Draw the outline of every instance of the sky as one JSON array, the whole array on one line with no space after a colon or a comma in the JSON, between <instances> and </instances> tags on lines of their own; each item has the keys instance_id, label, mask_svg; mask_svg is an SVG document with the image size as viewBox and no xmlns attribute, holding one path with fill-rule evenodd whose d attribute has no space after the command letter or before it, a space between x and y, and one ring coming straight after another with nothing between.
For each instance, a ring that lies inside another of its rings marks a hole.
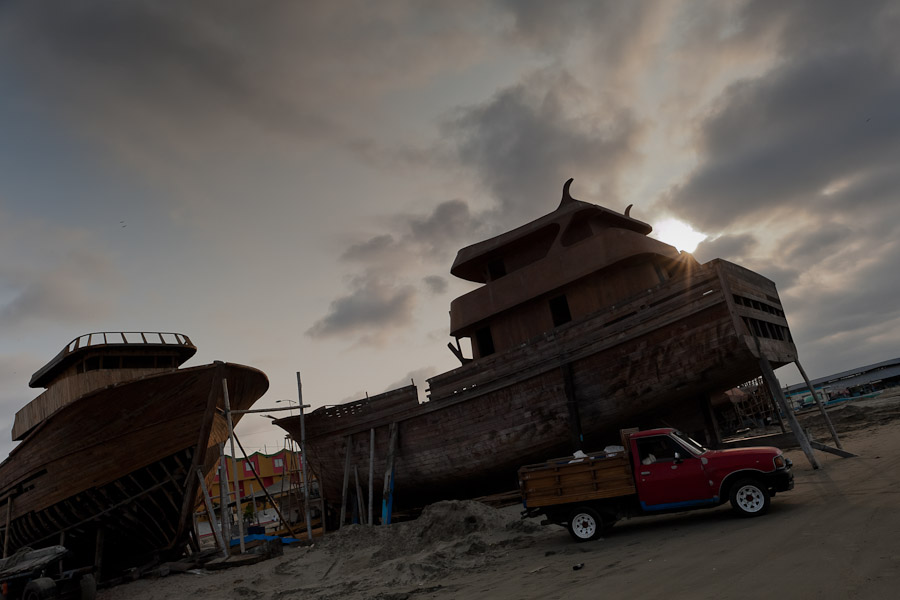
<instances>
[{"instance_id":1,"label":"sky","mask_svg":"<svg viewBox=\"0 0 900 600\"><path fill-rule=\"evenodd\" d=\"M739 263L776 281L804 368L812 378L900 356L900 18L897 2L620 1L213 1L85 0L75 3L7 0L0 4L0 430L11 428L14 412L41 392L26 387L31 375L73 338L93 331L157 331L186 333L200 349L187 367L221 360L257 366L272 384L256 407L283 407L299 398L295 373L301 373L304 402L314 408L376 394L413 381L424 391L426 378L459 365L449 350L449 301L474 287L448 274L457 250L555 210L568 177L575 198L623 212L658 227L657 237L693 254L702 262L718 257ZM245 448L272 451L284 445L284 432L260 416L247 416L237 429ZM794 366L777 372L783 384L800 381ZM0 435L0 456L14 446Z\"/></svg>"}]
</instances>

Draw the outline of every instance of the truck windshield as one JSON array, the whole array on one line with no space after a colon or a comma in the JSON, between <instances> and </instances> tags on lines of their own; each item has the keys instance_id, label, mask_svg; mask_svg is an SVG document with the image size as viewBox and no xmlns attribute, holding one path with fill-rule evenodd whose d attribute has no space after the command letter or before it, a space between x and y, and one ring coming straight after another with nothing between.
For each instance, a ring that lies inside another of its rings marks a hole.
<instances>
[{"instance_id":1,"label":"truck windshield","mask_svg":"<svg viewBox=\"0 0 900 600\"><path fill-rule=\"evenodd\" d=\"M706 449L696 441L679 431L673 431L673 435L677 437L679 441L695 454L700 454L705 453Z\"/></svg>"}]
</instances>

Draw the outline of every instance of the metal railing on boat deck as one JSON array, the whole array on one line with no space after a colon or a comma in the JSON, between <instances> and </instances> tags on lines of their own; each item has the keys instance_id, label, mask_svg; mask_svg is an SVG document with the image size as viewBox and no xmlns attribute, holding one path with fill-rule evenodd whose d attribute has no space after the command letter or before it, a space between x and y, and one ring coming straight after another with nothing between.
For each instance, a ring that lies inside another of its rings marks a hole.
<instances>
[{"instance_id":1,"label":"metal railing on boat deck","mask_svg":"<svg viewBox=\"0 0 900 600\"><path fill-rule=\"evenodd\" d=\"M68 344L65 349L66 354L85 347L97 347L109 345L136 344L175 346L195 348L189 337L183 334L171 332L93 332L77 337Z\"/></svg>"}]
</instances>

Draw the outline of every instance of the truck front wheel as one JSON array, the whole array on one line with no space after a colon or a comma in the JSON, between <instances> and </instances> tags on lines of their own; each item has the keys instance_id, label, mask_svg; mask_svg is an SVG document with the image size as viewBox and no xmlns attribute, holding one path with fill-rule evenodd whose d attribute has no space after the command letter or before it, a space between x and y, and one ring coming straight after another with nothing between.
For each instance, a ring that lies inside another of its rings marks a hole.
<instances>
[{"instance_id":1,"label":"truck front wheel","mask_svg":"<svg viewBox=\"0 0 900 600\"><path fill-rule=\"evenodd\" d=\"M743 479L736 482L731 489L730 499L731 505L734 511L741 516L746 517L750 517L759 516L766 513L770 505L770 495L766 486L762 485L758 480L752 479Z\"/></svg>"},{"instance_id":2,"label":"truck front wheel","mask_svg":"<svg viewBox=\"0 0 900 600\"><path fill-rule=\"evenodd\" d=\"M600 514L592 508L586 506L582 506L575 509L570 513L568 523L568 529L573 538L578 542L582 542L597 539L601 534L603 525Z\"/></svg>"}]
</instances>

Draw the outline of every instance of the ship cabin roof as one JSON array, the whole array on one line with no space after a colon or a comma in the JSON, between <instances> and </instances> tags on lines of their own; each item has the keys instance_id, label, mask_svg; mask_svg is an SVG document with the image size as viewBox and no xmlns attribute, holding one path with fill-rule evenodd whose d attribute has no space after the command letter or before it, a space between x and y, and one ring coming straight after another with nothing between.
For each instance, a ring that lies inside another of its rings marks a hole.
<instances>
[{"instance_id":1,"label":"ship cabin roof","mask_svg":"<svg viewBox=\"0 0 900 600\"><path fill-rule=\"evenodd\" d=\"M569 188L573 180L569 179L564 186L562 199L556 210L518 228L459 250L451 269L451 274L462 279L478 283L485 283L497 275L492 273L498 268L507 270L508 265L503 265L503 257L519 253L526 248L531 249L535 261L547 254L562 230L564 238L577 238L591 233L579 225L590 221L608 227L630 230L647 236L653 230L649 224L630 217L627 209L624 215L600 206L574 199L570 196Z\"/></svg>"},{"instance_id":2,"label":"ship cabin roof","mask_svg":"<svg viewBox=\"0 0 900 600\"><path fill-rule=\"evenodd\" d=\"M177 368L195 354L197 349L186 335L175 333L149 332L94 332L77 337L69 343L49 362L33 374L28 386L35 388L47 387L71 367L83 361L83 369L88 370L95 368L123 368L164 367Z\"/></svg>"}]
</instances>

